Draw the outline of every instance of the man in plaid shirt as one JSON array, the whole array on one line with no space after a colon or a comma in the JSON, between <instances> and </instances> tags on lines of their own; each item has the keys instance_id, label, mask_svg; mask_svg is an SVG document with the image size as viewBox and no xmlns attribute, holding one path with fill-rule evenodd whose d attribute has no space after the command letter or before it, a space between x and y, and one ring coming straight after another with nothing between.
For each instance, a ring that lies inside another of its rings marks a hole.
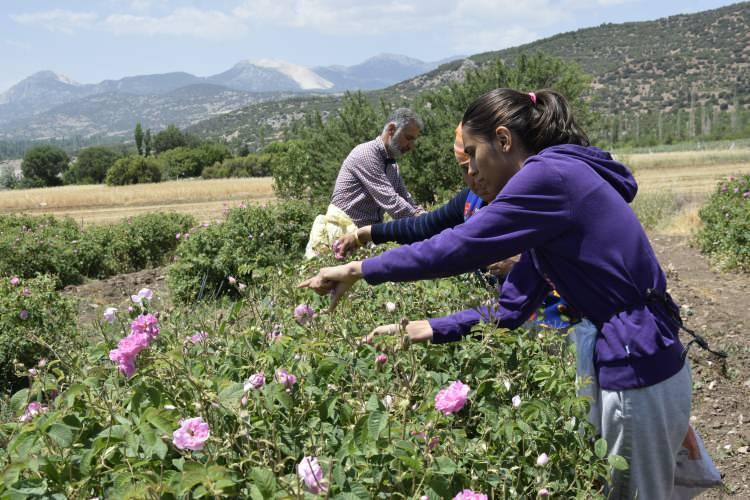
<instances>
[{"instance_id":1,"label":"man in plaid shirt","mask_svg":"<svg viewBox=\"0 0 750 500\"><path fill-rule=\"evenodd\" d=\"M342 211L359 227L382 222L386 212L395 219L424 214L424 209L416 204L407 190L399 171L396 161L412 149L423 127L423 123L416 113L406 108L399 108L390 115L381 135L369 142L356 146L344 161L339 172L332 197L331 204Z\"/></svg>"}]
</instances>

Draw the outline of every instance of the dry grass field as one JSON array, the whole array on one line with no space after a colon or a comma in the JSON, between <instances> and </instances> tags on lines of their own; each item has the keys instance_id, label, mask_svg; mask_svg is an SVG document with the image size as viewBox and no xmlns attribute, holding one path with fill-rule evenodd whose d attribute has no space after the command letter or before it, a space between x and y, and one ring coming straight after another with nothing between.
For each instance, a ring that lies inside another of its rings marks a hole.
<instances>
[{"instance_id":1,"label":"dry grass field","mask_svg":"<svg viewBox=\"0 0 750 500\"><path fill-rule=\"evenodd\" d=\"M750 174L750 149L743 149L675 152L643 153L615 156L634 170L639 186L639 191L633 206L646 227L669 235L690 235L699 225L698 211L707 198L713 191L720 180L734 174Z\"/></svg>"},{"instance_id":2,"label":"dry grass field","mask_svg":"<svg viewBox=\"0 0 750 500\"><path fill-rule=\"evenodd\" d=\"M271 178L238 178L240 179L187 180L119 187L110 187L102 185L69 186L28 190L0 191L0 213L25 212L35 214L49 213L58 216L70 216L84 225L115 222L129 216L156 211L175 211L193 214L199 221L211 220L220 217L224 208L242 201L250 203L267 203L275 200ZM639 184L639 193L633 205L646 227L668 234L690 234L698 225L698 209L713 190L719 180L733 174L750 173L750 148L743 147L734 149L621 154L614 155L633 169Z\"/></svg>"},{"instance_id":3,"label":"dry grass field","mask_svg":"<svg viewBox=\"0 0 750 500\"><path fill-rule=\"evenodd\" d=\"M225 206L242 202L263 204L275 200L271 178L235 178L227 179L203 180L199 179L114 187L102 185L69 186L24 190L0 191L0 213L11 213L50 214L58 216L70 216L84 225L115 222L129 216L158 211L174 211L192 214L200 221L215 219L220 217Z\"/></svg>"}]
</instances>

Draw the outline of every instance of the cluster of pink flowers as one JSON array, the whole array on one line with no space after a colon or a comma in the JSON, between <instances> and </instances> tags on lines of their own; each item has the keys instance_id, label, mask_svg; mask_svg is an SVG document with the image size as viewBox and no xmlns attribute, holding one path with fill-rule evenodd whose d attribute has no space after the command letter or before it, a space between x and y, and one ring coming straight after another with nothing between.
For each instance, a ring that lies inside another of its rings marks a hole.
<instances>
[{"instance_id":1,"label":"cluster of pink flowers","mask_svg":"<svg viewBox=\"0 0 750 500\"><path fill-rule=\"evenodd\" d=\"M149 346L151 342L159 333L158 319L152 313L139 316L131 322L131 333L119 341L117 348L111 351L109 355L110 359L118 364L121 372L128 378L132 377L135 371L135 361L138 354L144 349Z\"/></svg>"},{"instance_id":2,"label":"cluster of pink flowers","mask_svg":"<svg viewBox=\"0 0 750 500\"><path fill-rule=\"evenodd\" d=\"M208 424L200 417L193 417L195 418L183 419L180 423L180 428L174 431L173 436L173 442L176 447L180 449L195 450L202 450L210 435L210 429Z\"/></svg>"},{"instance_id":3,"label":"cluster of pink flowers","mask_svg":"<svg viewBox=\"0 0 750 500\"><path fill-rule=\"evenodd\" d=\"M307 304L299 304L295 309L293 315L294 319L301 325L305 325L312 321L315 316L315 310Z\"/></svg>"},{"instance_id":4,"label":"cluster of pink flowers","mask_svg":"<svg viewBox=\"0 0 750 500\"><path fill-rule=\"evenodd\" d=\"M31 420L36 416L47 411L48 408L35 401L28 404L28 405L24 413L19 419L22 422L27 422Z\"/></svg>"},{"instance_id":5,"label":"cluster of pink flowers","mask_svg":"<svg viewBox=\"0 0 750 500\"><path fill-rule=\"evenodd\" d=\"M19 285L21 281L19 277L15 276L13 276L10 280L10 284L13 286L17 286Z\"/></svg>"},{"instance_id":6,"label":"cluster of pink flowers","mask_svg":"<svg viewBox=\"0 0 750 500\"><path fill-rule=\"evenodd\" d=\"M488 500L488 495L478 492L476 492L470 489L465 489L452 498L454 500Z\"/></svg>"},{"instance_id":7,"label":"cluster of pink flowers","mask_svg":"<svg viewBox=\"0 0 750 500\"><path fill-rule=\"evenodd\" d=\"M376 356L376 362L378 365L382 365L386 364L388 360L388 356L386 354L382 353Z\"/></svg>"},{"instance_id":8,"label":"cluster of pink flowers","mask_svg":"<svg viewBox=\"0 0 750 500\"><path fill-rule=\"evenodd\" d=\"M315 494L323 494L328 491L328 487L325 481L324 473L316 457L310 456L305 456L297 466L297 471L299 476L303 482L305 489L309 492Z\"/></svg>"},{"instance_id":9,"label":"cluster of pink flowers","mask_svg":"<svg viewBox=\"0 0 750 500\"><path fill-rule=\"evenodd\" d=\"M290 388L296 384L297 380L296 376L290 373L285 369L278 369L276 372L276 378L278 382L288 388Z\"/></svg>"},{"instance_id":10,"label":"cluster of pink flowers","mask_svg":"<svg viewBox=\"0 0 750 500\"><path fill-rule=\"evenodd\" d=\"M455 381L446 388L439 391L435 398L435 405L436 409L445 415L449 415L460 411L466 403L470 390L469 386L459 381Z\"/></svg>"}]
</instances>

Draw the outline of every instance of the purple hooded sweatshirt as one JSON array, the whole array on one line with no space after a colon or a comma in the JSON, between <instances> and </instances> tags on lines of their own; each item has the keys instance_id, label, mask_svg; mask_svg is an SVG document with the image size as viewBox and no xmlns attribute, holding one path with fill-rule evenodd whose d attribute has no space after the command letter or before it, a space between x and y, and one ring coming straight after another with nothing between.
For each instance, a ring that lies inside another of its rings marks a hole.
<instances>
[{"instance_id":1,"label":"purple hooded sweatshirt","mask_svg":"<svg viewBox=\"0 0 750 500\"><path fill-rule=\"evenodd\" d=\"M606 390L620 390L650 386L667 379L678 372L684 364L684 348L677 337L678 326L669 310L678 311L673 302L661 303L647 300L646 289L666 292L666 279L641 224L628 204L636 195L637 185L630 171L599 148L566 144L549 147L529 158L493 201L466 222L422 242L396 248L364 261L362 268L365 280L372 285L392 280L398 282L450 276L470 271L518 254L523 254L503 285L498 305L463 311L429 321L433 331L433 344L458 340L481 320L496 323L499 327L515 328L523 324L553 287L576 309L595 324L598 330L594 359L599 385Z\"/></svg>"}]
</instances>

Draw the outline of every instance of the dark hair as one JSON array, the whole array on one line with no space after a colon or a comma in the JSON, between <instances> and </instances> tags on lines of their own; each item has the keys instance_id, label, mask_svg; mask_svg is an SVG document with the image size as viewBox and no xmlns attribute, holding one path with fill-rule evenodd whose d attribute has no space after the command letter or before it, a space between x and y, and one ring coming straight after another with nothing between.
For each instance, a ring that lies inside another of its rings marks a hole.
<instances>
[{"instance_id":1,"label":"dark hair","mask_svg":"<svg viewBox=\"0 0 750 500\"><path fill-rule=\"evenodd\" d=\"M495 130L500 126L504 126L517 134L529 152L536 153L550 146L561 144L576 144L586 146L590 144L587 135L576 123L567 100L556 91L545 89L533 92L534 98L529 94L506 88L499 88L485 93L469 105L463 117L463 127L492 143L495 137Z\"/></svg>"}]
</instances>

